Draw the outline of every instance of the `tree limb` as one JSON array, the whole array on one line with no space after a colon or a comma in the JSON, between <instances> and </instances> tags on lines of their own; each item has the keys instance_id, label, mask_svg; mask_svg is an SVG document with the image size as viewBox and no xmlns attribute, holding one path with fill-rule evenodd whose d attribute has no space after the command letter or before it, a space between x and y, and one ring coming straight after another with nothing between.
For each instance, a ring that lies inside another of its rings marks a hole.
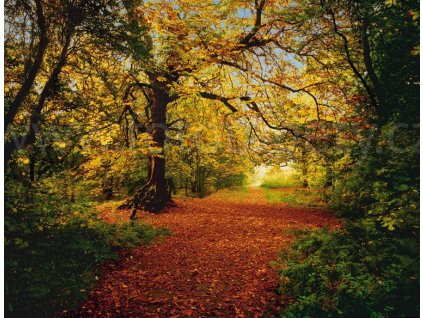
<instances>
[{"instance_id":1,"label":"tree limb","mask_svg":"<svg viewBox=\"0 0 423 318\"><path fill-rule=\"evenodd\" d=\"M228 102L232 99L230 98L229 98L217 95L212 93L204 92L200 92L199 95L204 98L212 100L216 100L221 102L234 113L237 112L237 109L232 105Z\"/></svg>"},{"instance_id":2,"label":"tree limb","mask_svg":"<svg viewBox=\"0 0 423 318\"><path fill-rule=\"evenodd\" d=\"M53 69L48 80L44 86L39 98L38 102L36 106L32 111L31 115L30 122L26 135L22 139L20 145L16 145L14 141L10 141L5 144L5 164L9 164L8 163L11 157L16 150L23 148L35 142L36 135L41 118L41 113L45 105L46 101L50 98L54 91L56 85L59 79L59 75L61 71L67 60L67 56L73 33L74 29L73 28L66 31L65 38L65 42L63 46L57 63Z\"/></svg>"},{"instance_id":3,"label":"tree limb","mask_svg":"<svg viewBox=\"0 0 423 318\"><path fill-rule=\"evenodd\" d=\"M28 76L25 80L18 92L13 101L10 105L4 119L4 130L6 131L9 126L13 123L14 119L18 112L21 105L29 93L37 75L41 67L46 49L48 44L47 31L47 27L43 11L41 0L35 0L36 7L37 21L38 26L40 33L40 38L37 53L34 62L31 67Z\"/></svg>"}]
</instances>

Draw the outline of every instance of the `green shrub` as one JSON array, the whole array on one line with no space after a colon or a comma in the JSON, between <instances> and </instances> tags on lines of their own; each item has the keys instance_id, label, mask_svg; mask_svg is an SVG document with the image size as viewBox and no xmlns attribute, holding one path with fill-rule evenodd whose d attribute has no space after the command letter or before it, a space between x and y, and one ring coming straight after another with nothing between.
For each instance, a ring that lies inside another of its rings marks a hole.
<instances>
[{"instance_id":1,"label":"green shrub","mask_svg":"<svg viewBox=\"0 0 423 318\"><path fill-rule=\"evenodd\" d=\"M240 173L238 174L232 174L226 175L221 178L217 178L215 182L215 188L218 189L231 188L235 188L235 189L244 187L246 184L247 177L245 173Z\"/></svg>"},{"instance_id":2,"label":"green shrub","mask_svg":"<svg viewBox=\"0 0 423 318\"><path fill-rule=\"evenodd\" d=\"M147 243L159 235L167 234L165 230L157 230L150 226L137 223L109 224L102 221L92 212L89 206L78 204L73 205L66 201L60 192L56 191L45 184L39 184L37 188L26 188L9 180L7 184L7 194L5 224L5 309L7 317L49 317L60 311L72 309L85 299L88 291L99 278L99 266L107 261L117 259L119 250Z\"/></svg>"},{"instance_id":3,"label":"green shrub","mask_svg":"<svg viewBox=\"0 0 423 318\"><path fill-rule=\"evenodd\" d=\"M317 207L323 205L323 202L321 198L319 193L315 191L299 189L291 191L279 191L271 189L265 188L264 193L267 200L271 203L286 203L292 205L297 205L311 207Z\"/></svg>"},{"instance_id":4,"label":"green shrub","mask_svg":"<svg viewBox=\"0 0 423 318\"><path fill-rule=\"evenodd\" d=\"M327 230L319 230L304 234L292 246L290 250L279 258L277 265L280 270L281 283L280 288L281 295L289 297L287 306L281 314L282 317L415 317L419 315L419 195L416 153L411 150L398 154L387 150L382 153L373 151L354 166L338 177L330 194L332 207L336 209L338 215L348 219L343 229L331 232ZM378 144L383 143L386 137L382 134L378 139Z\"/></svg>"},{"instance_id":5,"label":"green shrub","mask_svg":"<svg viewBox=\"0 0 423 318\"><path fill-rule=\"evenodd\" d=\"M343 229L331 232L327 229L322 229L300 234L301 238L294 243L288 252L281 253L280 257L274 265L279 269L281 282L279 292L287 304L280 317L417 317L419 310L419 282L418 239L389 236L373 222L354 223L348 223Z\"/></svg>"},{"instance_id":6,"label":"green shrub","mask_svg":"<svg viewBox=\"0 0 423 318\"><path fill-rule=\"evenodd\" d=\"M293 178L266 178L262 183L260 186L264 188L273 189L282 188L299 187L303 184L302 183L301 181Z\"/></svg>"}]
</instances>

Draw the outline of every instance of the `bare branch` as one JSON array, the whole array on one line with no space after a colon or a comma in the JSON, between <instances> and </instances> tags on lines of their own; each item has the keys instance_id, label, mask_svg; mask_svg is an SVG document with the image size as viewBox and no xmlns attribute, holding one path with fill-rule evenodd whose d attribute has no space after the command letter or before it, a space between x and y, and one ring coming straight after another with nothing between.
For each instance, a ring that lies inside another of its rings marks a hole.
<instances>
[{"instance_id":1,"label":"bare branch","mask_svg":"<svg viewBox=\"0 0 423 318\"><path fill-rule=\"evenodd\" d=\"M229 98L217 95L212 93L204 92L200 92L199 95L204 98L212 100L216 100L221 102L234 113L237 112L237 109L232 105L228 102L232 99L230 98Z\"/></svg>"}]
</instances>

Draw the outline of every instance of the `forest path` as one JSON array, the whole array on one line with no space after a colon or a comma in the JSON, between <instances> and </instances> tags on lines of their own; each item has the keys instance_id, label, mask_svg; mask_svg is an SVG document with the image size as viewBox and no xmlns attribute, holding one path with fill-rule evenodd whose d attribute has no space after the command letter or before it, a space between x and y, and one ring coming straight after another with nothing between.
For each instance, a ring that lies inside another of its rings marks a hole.
<instances>
[{"instance_id":1,"label":"forest path","mask_svg":"<svg viewBox=\"0 0 423 318\"><path fill-rule=\"evenodd\" d=\"M287 230L309 227L336 226L337 222L331 214L319 209L290 206L282 203L272 204L267 201L262 189L258 188L251 188L246 191L223 191L203 199L176 199L177 206L157 215L142 213L138 215L144 222L157 226L168 228L172 234L163 240L146 247L141 247L125 252L120 261L104 267L103 277L96 288L91 292L88 300L81 309L80 316L86 317L269 317L278 310L274 292L277 287L278 279L276 272L269 267L269 263L277 258L277 253L289 244L292 238ZM115 211L109 206L105 205L100 208L104 218L109 221L113 221L117 218L128 218L128 211Z\"/></svg>"}]
</instances>

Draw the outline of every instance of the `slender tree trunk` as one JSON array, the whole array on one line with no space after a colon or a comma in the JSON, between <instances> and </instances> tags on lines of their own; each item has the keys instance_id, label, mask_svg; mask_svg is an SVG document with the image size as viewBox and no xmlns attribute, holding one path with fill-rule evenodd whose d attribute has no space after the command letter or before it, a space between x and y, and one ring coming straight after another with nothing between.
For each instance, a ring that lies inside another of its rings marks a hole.
<instances>
[{"instance_id":1,"label":"slender tree trunk","mask_svg":"<svg viewBox=\"0 0 423 318\"><path fill-rule=\"evenodd\" d=\"M41 67L48 42L47 33L47 28L42 5L42 1L38 0L35 0L37 17L37 22L40 34L40 39L38 44L38 48L35 59L29 71L29 73L18 92L13 101L9 106L4 118L4 130L6 131L9 126L13 123L13 121L17 114L21 105L30 92L33 85L36 77Z\"/></svg>"},{"instance_id":2,"label":"slender tree trunk","mask_svg":"<svg viewBox=\"0 0 423 318\"><path fill-rule=\"evenodd\" d=\"M124 204L119 208L132 208L132 212L131 219L134 219L138 209L156 213L163 209L170 200L166 187L165 172L165 168L164 147L166 135L166 115L167 105L170 101L169 90L165 85L156 81L153 85L153 99L151 115L151 121L149 131L156 147L161 148L161 152L157 154L151 155L148 159L148 182L140 189Z\"/></svg>"},{"instance_id":3,"label":"slender tree trunk","mask_svg":"<svg viewBox=\"0 0 423 318\"><path fill-rule=\"evenodd\" d=\"M35 159L33 155L30 155L29 161L30 159L29 166L29 174L31 183L35 181Z\"/></svg>"},{"instance_id":4,"label":"slender tree trunk","mask_svg":"<svg viewBox=\"0 0 423 318\"><path fill-rule=\"evenodd\" d=\"M71 203L75 203L75 187L73 182L72 180L70 184L71 188L70 201Z\"/></svg>"},{"instance_id":5,"label":"slender tree trunk","mask_svg":"<svg viewBox=\"0 0 423 318\"><path fill-rule=\"evenodd\" d=\"M106 200L109 200L113 198L113 187L114 181L112 176L110 179L108 178L105 179L102 185L103 189L103 194Z\"/></svg>"},{"instance_id":6,"label":"slender tree trunk","mask_svg":"<svg viewBox=\"0 0 423 318\"><path fill-rule=\"evenodd\" d=\"M205 185L206 177L206 172L204 167L199 167L198 180L198 194L199 198L204 198L206 195L206 183Z\"/></svg>"},{"instance_id":7,"label":"slender tree trunk","mask_svg":"<svg viewBox=\"0 0 423 318\"><path fill-rule=\"evenodd\" d=\"M200 163L198 151L197 152L197 159L196 176L196 181L197 185L196 185L198 196L199 197L201 198L201 192L202 192L201 188L201 184Z\"/></svg>"},{"instance_id":8,"label":"slender tree trunk","mask_svg":"<svg viewBox=\"0 0 423 318\"><path fill-rule=\"evenodd\" d=\"M42 115L42 111L48 99L54 94L55 86L57 83L62 69L65 65L67 61L67 57L73 33L73 28L67 31L65 38L65 42L63 46L58 60L52 71L48 80L44 86L39 98L37 105L32 110L27 134L23 136L19 144L15 140L6 142L4 147L5 165L6 166L14 153L18 150L32 144L36 141L36 135L38 131L38 126L41 120Z\"/></svg>"}]
</instances>

